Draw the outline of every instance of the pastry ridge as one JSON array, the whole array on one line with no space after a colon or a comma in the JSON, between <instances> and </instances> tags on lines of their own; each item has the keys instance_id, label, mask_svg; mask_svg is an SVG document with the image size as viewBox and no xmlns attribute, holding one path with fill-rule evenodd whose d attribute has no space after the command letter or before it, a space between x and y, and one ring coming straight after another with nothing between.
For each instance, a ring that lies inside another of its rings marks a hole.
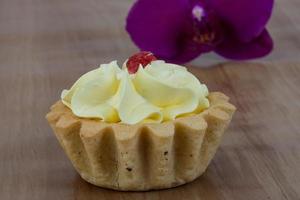
<instances>
[{"instance_id":1,"label":"pastry ridge","mask_svg":"<svg viewBox=\"0 0 300 200\"><path fill-rule=\"evenodd\" d=\"M96 119L84 119L76 117L69 108L68 108L60 101L51 106L51 110L46 117L62 147L68 156L75 168L83 179L98 186L119 190L134 191L144 191L154 189L168 188L184 184L193 180L200 176L206 169L214 155L220 143L222 136L232 117L236 109L233 105L228 102L229 98L221 92L211 92L208 97L211 106L206 110L198 114L182 117L159 124L142 123L134 125L130 125L117 123L106 123Z\"/></svg>"}]
</instances>

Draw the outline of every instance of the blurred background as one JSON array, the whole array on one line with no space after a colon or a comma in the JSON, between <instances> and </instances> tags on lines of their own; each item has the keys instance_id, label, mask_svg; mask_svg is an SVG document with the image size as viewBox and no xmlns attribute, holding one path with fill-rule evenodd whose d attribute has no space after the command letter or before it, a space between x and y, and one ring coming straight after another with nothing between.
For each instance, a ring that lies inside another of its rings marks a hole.
<instances>
[{"instance_id":1,"label":"blurred background","mask_svg":"<svg viewBox=\"0 0 300 200\"><path fill-rule=\"evenodd\" d=\"M0 5L0 50L1 68L10 67L4 63L6 62L12 54L18 61L17 57L21 57L28 53L35 57L35 60L42 60L46 59L49 65L59 65L61 59L68 57L72 58L70 62L75 65L97 66L98 64L116 59L123 62L127 57L137 50L124 29L126 15L134 0L53 0L1 0ZM300 0L276 0L274 12L268 27L275 42L275 49L269 56L262 59L264 61L286 61L291 62L300 60L300 16L299 14ZM192 62L192 65L201 66L207 66L224 60L213 53L203 55ZM26 66L26 60L23 60L23 65Z\"/></svg>"}]
</instances>

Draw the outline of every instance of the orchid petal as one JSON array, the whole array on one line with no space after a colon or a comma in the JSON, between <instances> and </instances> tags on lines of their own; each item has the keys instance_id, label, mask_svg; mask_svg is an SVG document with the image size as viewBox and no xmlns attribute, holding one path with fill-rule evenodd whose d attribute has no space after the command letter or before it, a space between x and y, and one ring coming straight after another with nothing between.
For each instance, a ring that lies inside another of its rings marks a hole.
<instances>
[{"instance_id":1,"label":"orchid petal","mask_svg":"<svg viewBox=\"0 0 300 200\"><path fill-rule=\"evenodd\" d=\"M250 42L246 43L241 42L233 38L228 38L221 43L215 50L215 52L226 58L239 60L250 59L261 57L262 57L270 53L273 48L273 42L267 30L263 30L263 32L256 38Z\"/></svg>"},{"instance_id":2,"label":"orchid petal","mask_svg":"<svg viewBox=\"0 0 300 200\"><path fill-rule=\"evenodd\" d=\"M191 60L200 55L203 51L203 47L197 43L193 41L193 36L192 22L190 18L190 4L189 0L138 0L133 6L128 15L126 28L132 39L139 48L145 51L150 51L159 58L170 62L179 63L183 63Z\"/></svg>"},{"instance_id":3,"label":"orchid petal","mask_svg":"<svg viewBox=\"0 0 300 200\"><path fill-rule=\"evenodd\" d=\"M253 39L259 36L263 31L271 15L273 7L274 0L238 0L240 1L234 0L211 0L207 2L210 4L210 5L216 12L225 24L228 27L232 29L232 34L234 34L240 41L245 42L249 42Z\"/></svg>"}]
</instances>

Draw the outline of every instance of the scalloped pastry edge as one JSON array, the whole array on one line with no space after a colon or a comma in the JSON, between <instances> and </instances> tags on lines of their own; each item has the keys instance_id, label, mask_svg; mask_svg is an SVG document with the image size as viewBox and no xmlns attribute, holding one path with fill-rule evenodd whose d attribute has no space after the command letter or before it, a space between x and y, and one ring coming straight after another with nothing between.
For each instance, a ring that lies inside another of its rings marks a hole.
<instances>
[{"instance_id":1,"label":"scalloped pastry edge","mask_svg":"<svg viewBox=\"0 0 300 200\"><path fill-rule=\"evenodd\" d=\"M199 114L178 118L174 120L158 124L143 123L134 125L129 125L117 123L106 123L99 120L78 118L60 101L51 106L51 110L46 117L56 136L59 142L77 171L83 179L95 185L102 187L119 190L130 191L143 191L155 189L171 188L192 181L204 173L206 169L216 152L224 132L231 120L236 109L233 105L229 103L229 98L221 92L211 92L208 97L210 103L210 107Z\"/></svg>"}]
</instances>

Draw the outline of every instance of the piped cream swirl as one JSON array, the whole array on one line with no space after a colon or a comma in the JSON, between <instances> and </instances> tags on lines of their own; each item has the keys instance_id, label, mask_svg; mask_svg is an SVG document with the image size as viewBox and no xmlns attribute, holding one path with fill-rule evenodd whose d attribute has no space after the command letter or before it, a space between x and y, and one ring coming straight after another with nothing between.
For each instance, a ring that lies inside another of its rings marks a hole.
<instances>
[{"instance_id":1,"label":"piped cream swirl","mask_svg":"<svg viewBox=\"0 0 300 200\"><path fill-rule=\"evenodd\" d=\"M115 123L119 122L129 124L134 124L142 122L159 123L177 118L186 115L199 113L210 106L207 98L208 92L206 85L200 83L198 79L185 68L174 64L165 63L164 61L159 60L152 62L144 68L140 66L138 70L135 74L129 74L126 68L120 69L116 61L106 64L101 65L98 69L93 70L80 77L69 90L64 90L61 95L62 102L71 109L76 116L86 118L96 118L108 122Z\"/></svg>"}]
</instances>

